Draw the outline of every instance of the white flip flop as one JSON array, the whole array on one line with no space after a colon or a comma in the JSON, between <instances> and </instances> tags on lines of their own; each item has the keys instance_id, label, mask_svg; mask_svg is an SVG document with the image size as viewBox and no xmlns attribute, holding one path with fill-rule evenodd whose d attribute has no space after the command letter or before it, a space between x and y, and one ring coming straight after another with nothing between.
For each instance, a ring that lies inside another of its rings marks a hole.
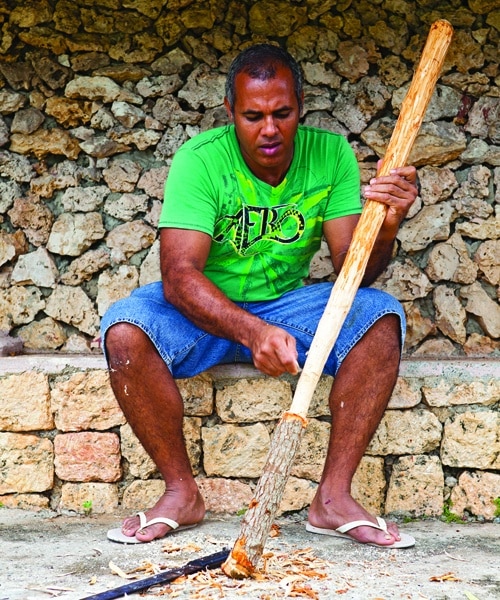
<instances>
[{"instance_id":1,"label":"white flip flop","mask_svg":"<svg viewBox=\"0 0 500 600\"><path fill-rule=\"evenodd\" d=\"M156 538L152 541L165 537L175 532L196 527L198 524L186 525L180 525L174 520L164 517L160 517L154 518L149 521L148 522L145 515L142 511L137 513L140 520L140 525L138 531L152 525L160 523L169 526L171 529L164 534L166 535L161 538ZM134 536L128 536L124 534L120 528L115 528L107 531L107 537L110 541L126 544L135 544L150 543L138 539Z\"/></svg>"},{"instance_id":2,"label":"white flip flop","mask_svg":"<svg viewBox=\"0 0 500 600\"><path fill-rule=\"evenodd\" d=\"M408 548L414 546L416 542L412 536L404 533L400 533L401 539L389 545L383 545L372 542L362 542L357 540L347 533L358 526L368 526L381 531L388 533L386 522L380 517L376 517L378 525L369 521L363 520L353 521L345 524L336 529L332 529L316 527L306 522L306 529L308 532L336 537L344 538L357 543L364 544L386 549L397 549Z\"/></svg>"}]
</instances>

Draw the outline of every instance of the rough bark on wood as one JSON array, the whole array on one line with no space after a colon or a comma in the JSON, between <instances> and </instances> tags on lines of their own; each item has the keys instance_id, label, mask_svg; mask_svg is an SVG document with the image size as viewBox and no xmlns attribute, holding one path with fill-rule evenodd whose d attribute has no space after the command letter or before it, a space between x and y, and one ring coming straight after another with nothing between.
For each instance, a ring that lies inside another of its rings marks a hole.
<instances>
[{"instance_id":1,"label":"rough bark on wood","mask_svg":"<svg viewBox=\"0 0 500 600\"><path fill-rule=\"evenodd\" d=\"M306 425L305 419L285 411L278 423L273 434L266 464L252 500L242 523L239 536L232 551L222 567L225 574L233 578L242 578L247 577L253 573L261 557L265 543L281 501L286 483Z\"/></svg>"}]
</instances>

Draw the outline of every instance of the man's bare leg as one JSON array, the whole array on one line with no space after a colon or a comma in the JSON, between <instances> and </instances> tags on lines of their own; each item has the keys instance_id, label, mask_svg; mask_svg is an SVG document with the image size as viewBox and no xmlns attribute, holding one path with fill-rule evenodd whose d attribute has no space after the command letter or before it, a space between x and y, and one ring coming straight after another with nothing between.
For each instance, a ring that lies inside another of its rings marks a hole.
<instances>
[{"instance_id":1,"label":"man's bare leg","mask_svg":"<svg viewBox=\"0 0 500 600\"><path fill-rule=\"evenodd\" d=\"M330 396L330 407L332 415L332 425L328 451L322 478L309 511L309 522L316 527L334 529L354 520L366 520L376 523L375 519L351 497L351 481L370 441L384 413L397 379L400 353L400 338L399 319L393 315L387 315L376 322L345 358L334 380ZM362 526L352 529L348 534L361 542L389 545L400 539L396 524L390 523L388 527L390 536L370 527Z\"/></svg>"},{"instance_id":2,"label":"man's bare leg","mask_svg":"<svg viewBox=\"0 0 500 600\"><path fill-rule=\"evenodd\" d=\"M166 488L165 494L146 514L148 520L158 517L167 517L183 525L198 523L204 518L205 506L193 476L182 432L184 410L182 399L173 377L148 337L138 327L125 323L120 323L111 327L106 335L106 345L112 389L132 429L156 465L165 482ZM163 524L156 524L139 531L139 519L136 515L125 520L122 526L123 533L145 542L164 536L170 528Z\"/></svg>"}]
</instances>

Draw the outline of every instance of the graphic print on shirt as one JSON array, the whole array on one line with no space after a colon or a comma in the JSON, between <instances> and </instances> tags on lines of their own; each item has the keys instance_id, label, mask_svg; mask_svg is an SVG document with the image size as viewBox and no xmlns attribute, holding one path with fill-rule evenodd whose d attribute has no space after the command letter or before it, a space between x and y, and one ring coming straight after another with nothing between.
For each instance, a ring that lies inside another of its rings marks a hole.
<instances>
[{"instance_id":1,"label":"graphic print on shirt","mask_svg":"<svg viewBox=\"0 0 500 600\"><path fill-rule=\"evenodd\" d=\"M304 266L308 265L315 247L318 246L321 234L322 213L317 211L328 192L323 186L310 191L309 197L305 198L302 190L294 195L286 191L286 180L277 188L269 188L268 194L263 197L262 189L258 190L254 187L254 183L241 173L236 172L238 194L229 194L230 200L224 207L215 224L212 238L218 247L217 254L220 266L227 272L233 271L233 266L237 263L240 280L239 293L245 296L249 285L256 285L258 281L272 294L277 294L285 282L297 286L304 276ZM252 283L250 276L259 273L258 280Z\"/></svg>"},{"instance_id":2,"label":"graphic print on shirt","mask_svg":"<svg viewBox=\"0 0 500 600\"><path fill-rule=\"evenodd\" d=\"M267 241L290 244L300 239L305 227L305 218L295 205L284 204L269 208L249 205L242 205L239 211L233 215L224 215L216 223L217 234L213 238L215 242L226 242L231 244L236 252L241 256L245 256L248 252L252 252L253 246L261 241Z\"/></svg>"}]
</instances>

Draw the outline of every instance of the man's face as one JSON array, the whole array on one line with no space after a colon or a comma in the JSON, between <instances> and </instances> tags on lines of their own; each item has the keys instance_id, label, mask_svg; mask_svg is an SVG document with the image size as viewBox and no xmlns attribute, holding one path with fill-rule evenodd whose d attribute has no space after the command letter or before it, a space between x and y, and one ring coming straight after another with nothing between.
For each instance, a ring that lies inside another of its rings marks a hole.
<instances>
[{"instance_id":1,"label":"man's face","mask_svg":"<svg viewBox=\"0 0 500 600\"><path fill-rule=\"evenodd\" d=\"M253 79L246 73L239 73L235 79L235 102L233 115L226 98L225 105L229 115L234 122L236 133L244 160L255 175L259 178L274 186L278 185L284 177L293 158L294 140L299 122L300 112L299 104L295 93L293 76L288 68L281 66L276 69L276 77L265 80Z\"/></svg>"}]
</instances>

